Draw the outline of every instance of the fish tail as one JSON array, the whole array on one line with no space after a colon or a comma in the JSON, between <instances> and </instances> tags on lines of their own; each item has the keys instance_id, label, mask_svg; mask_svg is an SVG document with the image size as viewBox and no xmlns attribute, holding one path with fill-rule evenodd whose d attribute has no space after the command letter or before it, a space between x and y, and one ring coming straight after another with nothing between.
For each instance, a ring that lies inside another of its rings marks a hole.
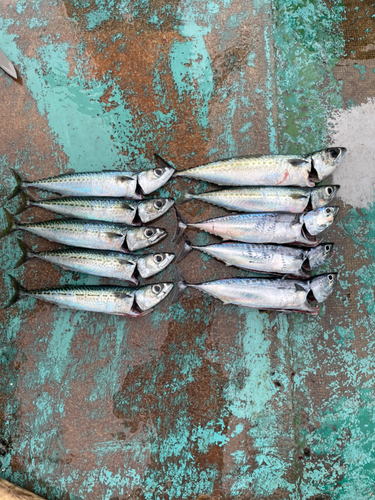
<instances>
[{"instance_id":1,"label":"fish tail","mask_svg":"<svg viewBox=\"0 0 375 500\"><path fill-rule=\"evenodd\" d=\"M172 300L173 304L177 302L184 291L187 287L188 285L185 280L180 270L176 267L176 276L177 280L176 287L174 287L174 294Z\"/></svg>"},{"instance_id":2,"label":"fish tail","mask_svg":"<svg viewBox=\"0 0 375 500\"><path fill-rule=\"evenodd\" d=\"M26 187L26 183L25 181L19 173L13 169L11 169L16 181L16 186L8 198L8 200L9 200L16 196L18 193L23 191Z\"/></svg>"},{"instance_id":3,"label":"fish tail","mask_svg":"<svg viewBox=\"0 0 375 500\"><path fill-rule=\"evenodd\" d=\"M188 191L184 188L182 188L180 197L176 200L175 204L178 206L186 202L195 198L196 196L196 195L186 192Z\"/></svg>"},{"instance_id":4,"label":"fish tail","mask_svg":"<svg viewBox=\"0 0 375 500\"><path fill-rule=\"evenodd\" d=\"M22 252L22 256L21 257L17 262L15 266L16 269L29 260L34 257L34 253L31 250L22 240L18 239L18 244Z\"/></svg>"},{"instance_id":5,"label":"fish tail","mask_svg":"<svg viewBox=\"0 0 375 500\"><path fill-rule=\"evenodd\" d=\"M160 156L159 155L155 153L154 156L159 166L159 167L164 168L175 168Z\"/></svg>"},{"instance_id":6,"label":"fish tail","mask_svg":"<svg viewBox=\"0 0 375 500\"><path fill-rule=\"evenodd\" d=\"M183 242L184 242L183 247L178 256L176 260L176 264L177 263L183 260L193 249L193 248L190 241L186 235L184 235Z\"/></svg>"},{"instance_id":7,"label":"fish tail","mask_svg":"<svg viewBox=\"0 0 375 500\"><path fill-rule=\"evenodd\" d=\"M9 234L10 234L18 228L18 224L16 220L12 214L6 209L4 209L4 210L8 224L7 228L3 231L0 234L0 239L4 237Z\"/></svg>"},{"instance_id":8,"label":"fish tail","mask_svg":"<svg viewBox=\"0 0 375 500\"><path fill-rule=\"evenodd\" d=\"M187 222L184 218L179 210L175 206L175 210L177 222L177 226L175 234L172 241L174 242L179 239L184 232L188 226Z\"/></svg>"},{"instance_id":9,"label":"fish tail","mask_svg":"<svg viewBox=\"0 0 375 500\"><path fill-rule=\"evenodd\" d=\"M35 201L31 196L22 191L21 194L21 198L22 202L20 206L16 212L15 211L15 215L19 215L20 214L24 211L32 206L34 201Z\"/></svg>"},{"instance_id":10,"label":"fish tail","mask_svg":"<svg viewBox=\"0 0 375 500\"><path fill-rule=\"evenodd\" d=\"M19 301L23 296L27 295L27 292L22 286L13 276L9 275L10 278L14 289L14 293L9 302L4 308L5 309L9 308L12 305Z\"/></svg>"}]
</instances>

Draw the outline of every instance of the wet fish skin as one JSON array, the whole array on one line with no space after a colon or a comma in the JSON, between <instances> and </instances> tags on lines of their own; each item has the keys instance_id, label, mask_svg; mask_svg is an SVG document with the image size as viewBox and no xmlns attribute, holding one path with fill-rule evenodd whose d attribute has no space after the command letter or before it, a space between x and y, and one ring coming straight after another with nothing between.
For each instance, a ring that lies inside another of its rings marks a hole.
<instances>
[{"instance_id":1,"label":"wet fish skin","mask_svg":"<svg viewBox=\"0 0 375 500\"><path fill-rule=\"evenodd\" d=\"M314 188L280 187L259 187L226 189L199 194L192 194L188 193L184 195L183 201L194 200L198 200L213 204L231 210L244 212L248 213L253 212L280 212L303 213L311 203L312 209L319 208L328 204L332 201L336 194L340 186L325 186Z\"/></svg>"},{"instance_id":2,"label":"wet fish skin","mask_svg":"<svg viewBox=\"0 0 375 500\"><path fill-rule=\"evenodd\" d=\"M176 255L167 253L138 255L140 254L127 254L116 252L111 252L96 250L88 250L77 248L70 248L40 252L34 252L27 247L20 239L18 242L22 252L22 256L16 264L16 268L33 258L37 258L44 261L49 262L64 269L77 272L132 282L137 285L138 281L134 273L138 271L142 278L148 278L158 273L167 267Z\"/></svg>"},{"instance_id":3,"label":"wet fish skin","mask_svg":"<svg viewBox=\"0 0 375 500\"><path fill-rule=\"evenodd\" d=\"M250 244L228 242L204 246L194 246L185 240L185 252L187 253L193 249L206 253L223 262L228 266L233 266L250 271L271 274L278 274L308 278L310 277L309 267L303 268L309 264L310 253L315 252L311 255L316 256L310 264L311 270L318 265L323 265L333 254L333 244L328 244L320 245L312 250L305 250L293 247L287 247L276 245Z\"/></svg>"},{"instance_id":4,"label":"wet fish skin","mask_svg":"<svg viewBox=\"0 0 375 500\"><path fill-rule=\"evenodd\" d=\"M268 213L246 214L231 215L208 220L197 223L187 223L177 209L176 212L178 223L178 229L175 238L176 239L189 227L202 230L226 240L232 240L247 243L256 243L285 244L291 243L298 244L309 247L318 245L315 235L325 230L333 223L338 212L338 207L324 207L312 211L302 215L287 213ZM314 237L311 237L307 232L311 226L314 230ZM305 231L305 222L308 217L308 226Z\"/></svg>"},{"instance_id":5,"label":"wet fish skin","mask_svg":"<svg viewBox=\"0 0 375 500\"><path fill-rule=\"evenodd\" d=\"M31 206L37 206L64 216L80 218L92 220L99 220L130 225L138 225L152 221L165 214L174 204L174 200L166 198L159 198L148 200L137 201L120 198L106 197L70 197L41 200L36 201L27 197L23 194L23 203L18 213Z\"/></svg>"},{"instance_id":6,"label":"wet fish skin","mask_svg":"<svg viewBox=\"0 0 375 500\"><path fill-rule=\"evenodd\" d=\"M309 281L282 279L248 278L244 278L226 279L197 284L188 284L181 278L178 285L180 295L187 287L199 290L221 300L225 304L232 304L249 308L264 310L271 310L287 312L302 312L317 315L319 311L319 307L313 307L308 300L308 293L312 292L316 301L321 302L331 294L337 283L337 277L336 273L331 273L319 276Z\"/></svg>"},{"instance_id":7,"label":"wet fish skin","mask_svg":"<svg viewBox=\"0 0 375 500\"><path fill-rule=\"evenodd\" d=\"M175 170L174 168L167 164L149 170L138 172L105 171L99 172L78 173L64 174L52 177L34 181L25 181L18 172L13 171L17 183L16 187L8 199L12 198L21 191L29 187L34 187L39 189L51 191L66 196L92 196L119 197L135 199L142 199L143 195L138 192L139 187L144 194L149 194L163 186L172 176Z\"/></svg>"},{"instance_id":8,"label":"wet fish skin","mask_svg":"<svg viewBox=\"0 0 375 500\"><path fill-rule=\"evenodd\" d=\"M108 314L115 315L137 317L142 316L152 311L152 308L164 299L169 294L173 287L173 283L160 283L138 287L100 286L68 286L57 288L33 290L26 290L12 277L11 277L15 292L7 307L17 302L20 298L27 297L31 297L58 305L59 307L77 310L83 310Z\"/></svg>"},{"instance_id":9,"label":"wet fish skin","mask_svg":"<svg viewBox=\"0 0 375 500\"><path fill-rule=\"evenodd\" d=\"M0 234L0 238L5 236L16 230L21 229L49 240L68 245L77 247L81 247L99 250L111 250L126 253L151 246L159 241L167 235L165 229L150 227L135 227L99 221L89 221L77 219L58 219L44 222L23 224L18 223L8 211L4 209L8 222L8 227Z\"/></svg>"},{"instance_id":10,"label":"wet fish skin","mask_svg":"<svg viewBox=\"0 0 375 500\"><path fill-rule=\"evenodd\" d=\"M213 183L219 185L246 186L290 186L311 187L315 185L313 172L316 173L317 180L321 181L333 172L346 153L346 149L341 147L332 147L314 153L305 157L296 155L263 155L224 159L186 170L176 172L174 177L185 177Z\"/></svg>"}]
</instances>

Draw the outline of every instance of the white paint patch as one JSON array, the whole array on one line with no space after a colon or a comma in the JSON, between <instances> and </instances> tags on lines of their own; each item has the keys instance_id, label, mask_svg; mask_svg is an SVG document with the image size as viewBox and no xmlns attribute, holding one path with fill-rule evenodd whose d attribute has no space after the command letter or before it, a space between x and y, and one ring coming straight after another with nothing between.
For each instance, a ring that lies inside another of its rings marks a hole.
<instances>
[{"instance_id":1,"label":"white paint patch","mask_svg":"<svg viewBox=\"0 0 375 500\"><path fill-rule=\"evenodd\" d=\"M342 162L337 168L333 175L333 182L341 186L339 195L344 202L358 208L365 208L374 203L375 199L375 99L371 98L365 103L347 110L337 110L328 123L332 145L346 147L348 151Z\"/></svg>"}]
</instances>

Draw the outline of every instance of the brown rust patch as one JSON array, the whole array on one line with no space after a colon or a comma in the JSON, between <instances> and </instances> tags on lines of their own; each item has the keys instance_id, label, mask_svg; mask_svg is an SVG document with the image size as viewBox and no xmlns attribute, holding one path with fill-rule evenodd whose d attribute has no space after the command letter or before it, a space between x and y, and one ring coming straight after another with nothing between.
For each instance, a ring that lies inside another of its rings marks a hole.
<instances>
[{"instance_id":1,"label":"brown rust patch","mask_svg":"<svg viewBox=\"0 0 375 500\"><path fill-rule=\"evenodd\" d=\"M340 26L344 33L346 58L353 59L375 59L375 28L374 24L375 12L375 5L373 0L345 0L345 16L342 21Z\"/></svg>"}]
</instances>

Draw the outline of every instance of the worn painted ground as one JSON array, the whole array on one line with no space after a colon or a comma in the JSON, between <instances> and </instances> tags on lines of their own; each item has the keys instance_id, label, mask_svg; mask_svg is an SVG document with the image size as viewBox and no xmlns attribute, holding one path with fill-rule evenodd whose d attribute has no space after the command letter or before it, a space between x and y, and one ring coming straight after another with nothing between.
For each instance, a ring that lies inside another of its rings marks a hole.
<instances>
[{"instance_id":1,"label":"worn painted ground","mask_svg":"<svg viewBox=\"0 0 375 500\"><path fill-rule=\"evenodd\" d=\"M338 251L327 269L340 271L340 288L326 301L318 318L276 316L224 306L191 290L174 306L167 300L150 317L128 320L80 312L70 324L71 313L30 299L1 312L3 329L0 341L0 476L51 500L104 499L207 499L363 500L375 495L374 381L375 373L374 313L375 241L373 108L375 93L375 9L371 1L275 0L210 0L122 0L11 0L0 5L0 47L15 64L21 77L18 83L0 73L0 91L2 96L0 140L1 201L14 211L20 200L5 201L14 184L9 166L31 180L64 172L129 167L140 169L151 165L156 151L180 168L234 155L273 152L307 153L332 143L348 147L350 153L338 176L343 188L339 221L325 238L335 242ZM93 277L81 276L33 261L13 272L20 251L14 234L0 243L2 303L12 294L7 274L11 272L28 288L100 281ZM179 265L189 282L246 274L194 252ZM193 201L183 207L184 216L193 221L225 212ZM178 197L183 189L203 190L205 185L173 181L160 192ZM43 250L57 246L37 238L21 235L34 249ZM23 215L23 220L52 218L47 212L36 208ZM172 235L176 222L171 212L160 221ZM188 235L198 245L212 240L207 235L192 232ZM158 248L175 249L171 236ZM170 267L159 279L174 279L174 270Z\"/></svg>"}]
</instances>

